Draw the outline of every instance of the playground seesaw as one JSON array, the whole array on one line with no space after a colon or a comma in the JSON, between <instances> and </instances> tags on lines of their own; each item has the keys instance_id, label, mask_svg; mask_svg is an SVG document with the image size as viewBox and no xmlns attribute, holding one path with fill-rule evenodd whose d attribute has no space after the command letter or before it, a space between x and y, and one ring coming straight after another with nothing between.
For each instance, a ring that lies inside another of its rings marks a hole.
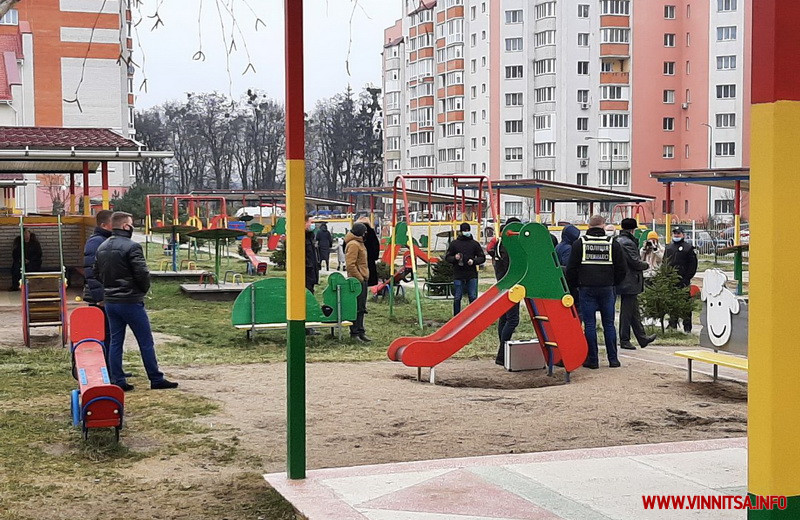
<instances>
[{"instance_id":1,"label":"playground seesaw","mask_svg":"<svg viewBox=\"0 0 800 520\"><path fill-rule=\"evenodd\" d=\"M565 379L585 361L588 349L579 318L557 260L549 232L545 226L537 223L525 224L511 223L502 232L502 241L509 254L510 266L506 276L433 334L423 337L400 337L392 342L387 353L389 359L400 362L410 367L431 369L430 383L435 383L435 367L453 355L489 327L516 304L524 301L548 365L548 373L552 375L555 364L562 362L567 374Z\"/></svg>"}]
</instances>

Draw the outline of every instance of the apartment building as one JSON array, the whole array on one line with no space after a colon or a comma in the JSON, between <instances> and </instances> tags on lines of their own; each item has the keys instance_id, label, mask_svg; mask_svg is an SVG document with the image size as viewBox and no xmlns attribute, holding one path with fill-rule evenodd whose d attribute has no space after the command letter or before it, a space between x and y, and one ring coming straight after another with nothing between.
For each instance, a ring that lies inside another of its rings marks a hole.
<instances>
[{"instance_id":1,"label":"apartment building","mask_svg":"<svg viewBox=\"0 0 800 520\"><path fill-rule=\"evenodd\" d=\"M126 137L134 137L133 114L134 109L133 70L126 64L132 48L131 29L131 14L126 0L37 0L20 2L0 20L0 125L13 126L101 127L111 129ZM26 207L30 211L48 212L51 208L51 201L46 188L40 186L38 190L33 188L17 188L18 207ZM109 162L110 193L123 191L134 182L132 165ZM99 197L101 184L98 172L91 175L92 197Z\"/></svg>"},{"instance_id":2,"label":"apartment building","mask_svg":"<svg viewBox=\"0 0 800 520\"><path fill-rule=\"evenodd\" d=\"M558 1L498 0L403 0L403 17L386 32L384 55L384 87L386 94L386 180L391 181L398 173L441 175L436 187L445 190L451 186L446 176L457 173L485 174L494 179L536 178L662 196L663 188L648 177L651 171L747 165L749 68L745 58L749 53L748 14L751 0L686 1L678 6L673 0L638 2L627 0ZM680 218L704 218L709 212L725 215L730 209L730 195L721 190L677 184L673 189L673 212ZM502 213L530 217L532 202L504 196ZM589 207L558 205L556 219L573 219L587 215ZM661 197L649 208L658 218L666 208Z\"/></svg>"}]
</instances>

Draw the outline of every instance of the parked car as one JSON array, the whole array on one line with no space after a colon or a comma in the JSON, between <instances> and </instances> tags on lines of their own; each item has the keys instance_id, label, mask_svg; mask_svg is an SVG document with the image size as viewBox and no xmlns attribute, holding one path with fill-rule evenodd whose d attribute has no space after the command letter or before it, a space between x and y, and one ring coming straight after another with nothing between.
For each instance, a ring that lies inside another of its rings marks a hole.
<instances>
[{"instance_id":1,"label":"parked car","mask_svg":"<svg viewBox=\"0 0 800 520\"><path fill-rule=\"evenodd\" d=\"M719 232L720 239L724 240L726 246L730 246L734 245L735 227L731 226ZM744 245L745 244L749 244L749 224L741 224L740 233L740 243Z\"/></svg>"},{"instance_id":2,"label":"parked car","mask_svg":"<svg viewBox=\"0 0 800 520\"><path fill-rule=\"evenodd\" d=\"M702 254L713 254L717 248L726 247L726 240L718 238L715 239L709 231L705 230L687 230L685 233L685 240L692 245Z\"/></svg>"}]
</instances>

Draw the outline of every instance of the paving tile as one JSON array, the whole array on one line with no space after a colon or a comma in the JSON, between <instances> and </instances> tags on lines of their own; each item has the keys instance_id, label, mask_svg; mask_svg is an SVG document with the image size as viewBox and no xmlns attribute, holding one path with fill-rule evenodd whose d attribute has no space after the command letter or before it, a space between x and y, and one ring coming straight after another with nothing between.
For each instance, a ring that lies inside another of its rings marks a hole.
<instances>
[{"instance_id":1,"label":"paving tile","mask_svg":"<svg viewBox=\"0 0 800 520\"><path fill-rule=\"evenodd\" d=\"M746 486L747 480L747 450L743 448L730 448L711 451L706 451L638 456L632 457L632 459L674 475L713 489Z\"/></svg>"},{"instance_id":2,"label":"paving tile","mask_svg":"<svg viewBox=\"0 0 800 520\"><path fill-rule=\"evenodd\" d=\"M374 510L369 509L361 511L368 520L514 520L501 517L470 516L447 514L440 514L425 512L391 511L387 510Z\"/></svg>"},{"instance_id":3,"label":"paving tile","mask_svg":"<svg viewBox=\"0 0 800 520\"><path fill-rule=\"evenodd\" d=\"M437 470L403 473L391 473L366 476L347 477L319 480L321 484L331 489L346 502L350 505L354 506L377 498L424 482L452 471L447 469L439 469Z\"/></svg>"}]
</instances>

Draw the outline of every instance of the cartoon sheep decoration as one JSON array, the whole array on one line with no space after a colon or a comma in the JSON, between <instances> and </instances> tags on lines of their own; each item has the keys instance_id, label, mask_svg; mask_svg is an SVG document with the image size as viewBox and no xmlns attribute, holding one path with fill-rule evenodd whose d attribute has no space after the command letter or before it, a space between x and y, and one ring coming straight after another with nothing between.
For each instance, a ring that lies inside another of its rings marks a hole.
<instances>
[{"instance_id":1,"label":"cartoon sheep decoration","mask_svg":"<svg viewBox=\"0 0 800 520\"><path fill-rule=\"evenodd\" d=\"M701 293L701 299L706 302L708 335L713 345L719 347L726 345L730 340L732 328L732 314L739 314L740 308L739 299L726 287L727 275L719 269L710 269L705 271L704 281Z\"/></svg>"}]
</instances>

